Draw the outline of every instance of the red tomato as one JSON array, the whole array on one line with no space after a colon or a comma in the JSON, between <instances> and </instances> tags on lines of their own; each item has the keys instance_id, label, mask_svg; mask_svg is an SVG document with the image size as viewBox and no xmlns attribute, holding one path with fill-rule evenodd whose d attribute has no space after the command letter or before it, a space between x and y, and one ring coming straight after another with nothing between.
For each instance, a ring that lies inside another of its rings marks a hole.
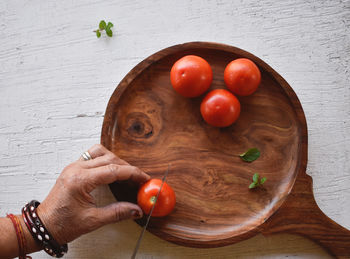
<instances>
[{"instance_id":1,"label":"red tomato","mask_svg":"<svg viewBox=\"0 0 350 259\"><path fill-rule=\"evenodd\" d=\"M176 61L171 70L170 75L171 83L174 89L180 94L185 97L196 97L202 94L207 91L212 81L213 75L212 70L208 62L202 58L198 56L192 55L188 55Z\"/></svg>"},{"instance_id":2,"label":"red tomato","mask_svg":"<svg viewBox=\"0 0 350 259\"><path fill-rule=\"evenodd\" d=\"M226 90L222 89L217 89L208 93L203 100L201 104L200 109L203 119L209 124L213 126L220 127L225 127L230 125L235 122L238 118L240 113L240 104L237 98L233 94Z\"/></svg>"},{"instance_id":3,"label":"red tomato","mask_svg":"<svg viewBox=\"0 0 350 259\"><path fill-rule=\"evenodd\" d=\"M240 58L230 62L226 67L224 73L224 80L229 90L238 95L242 96L246 96L251 94L255 92L260 84L261 78L261 74L258 68L251 60L244 58Z\"/></svg>"},{"instance_id":4,"label":"red tomato","mask_svg":"<svg viewBox=\"0 0 350 259\"><path fill-rule=\"evenodd\" d=\"M156 196L162 184L162 180L158 179L151 179L141 186L138 192L137 199L138 204L144 212L145 214L149 214L154 203L156 203L155 207L152 214L153 217L162 217L168 215L174 208L176 201L175 194L172 188L165 182L162 187L161 191L158 197L158 201L156 202Z\"/></svg>"}]
</instances>

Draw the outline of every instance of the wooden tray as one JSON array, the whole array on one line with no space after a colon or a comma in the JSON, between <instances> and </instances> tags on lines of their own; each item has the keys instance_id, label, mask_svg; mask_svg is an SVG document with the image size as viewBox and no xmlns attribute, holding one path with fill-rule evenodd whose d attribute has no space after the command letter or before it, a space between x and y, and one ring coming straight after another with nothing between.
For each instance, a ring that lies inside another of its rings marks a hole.
<instances>
[{"instance_id":1,"label":"wooden tray","mask_svg":"<svg viewBox=\"0 0 350 259\"><path fill-rule=\"evenodd\" d=\"M192 42L164 49L147 58L130 71L117 87L110 99L106 112L102 130L101 142L118 156L143 170L155 178L161 178L170 163L171 167L167 181L175 190L177 202L174 212L165 218L152 218L148 230L161 238L181 245L195 247L216 247L228 245L248 238L260 233L266 234L282 232L301 234L316 241L337 256L350 256L350 232L327 217L320 211L313 197L311 177L306 174L307 154L307 129L305 117L300 103L295 93L285 80L267 64L250 53L237 48L221 44L201 42ZM262 75L261 85L255 94L247 97L239 97L241 104L241 116L235 124L226 128L215 128L205 123L201 117L199 107L203 96L193 99L187 99L177 94L173 89L170 82L170 69L176 60L187 54L198 55L207 60L213 69L213 81L211 89L225 88L223 77L224 68L231 60L243 57L251 59L258 65ZM136 201L137 187L126 182L110 184L110 188L117 200ZM252 147L258 147L261 151L261 157L253 163L242 162L237 155ZM249 190L248 187L255 172L267 178L264 189ZM145 222L139 220L140 226Z\"/></svg>"}]
</instances>

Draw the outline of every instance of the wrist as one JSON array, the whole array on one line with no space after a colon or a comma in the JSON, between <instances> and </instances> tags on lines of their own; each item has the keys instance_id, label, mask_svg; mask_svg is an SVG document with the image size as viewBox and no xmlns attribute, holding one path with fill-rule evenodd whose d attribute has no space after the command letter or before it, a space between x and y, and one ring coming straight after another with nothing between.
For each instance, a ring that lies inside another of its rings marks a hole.
<instances>
[{"instance_id":1,"label":"wrist","mask_svg":"<svg viewBox=\"0 0 350 259\"><path fill-rule=\"evenodd\" d=\"M67 243L66 241L61 234L63 229L61 222L57 222L57 217L54 212L49 210L50 209L46 209L45 204L40 204L37 209L37 212L38 216L48 231L57 242L60 245Z\"/></svg>"},{"instance_id":2,"label":"wrist","mask_svg":"<svg viewBox=\"0 0 350 259\"><path fill-rule=\"evenodd\" d=\"M16 215L22 227L24 236L26 241L26 251L24 251L28 254L39 251L42 249L39 245L33 238L30 232L23 219L22 215Z\"/></svg>"},{"instance_id":3,"label":"wrist","mask_svg":"<svg viewBox=\"0 0 350 259\"><path fill-rule=\"evenodd\" d=\"M28 228L35 241L51 256L61 258L68 250L67 244L61 245L57 241L45 225L39 215L40 212L42 216L46 220L46 224L50 226L54 226L54 224L51 224L51 219L54 219L56 217L47 217L49 210L43 206L38 210L40 202L33 200L26 204L22 211L24 221ZM57 230L57 228L51 228L51 230ZM59 237L60 235L55 234ZM57 231L52 231L55 233Z\"/></svg>"}]
</instances>

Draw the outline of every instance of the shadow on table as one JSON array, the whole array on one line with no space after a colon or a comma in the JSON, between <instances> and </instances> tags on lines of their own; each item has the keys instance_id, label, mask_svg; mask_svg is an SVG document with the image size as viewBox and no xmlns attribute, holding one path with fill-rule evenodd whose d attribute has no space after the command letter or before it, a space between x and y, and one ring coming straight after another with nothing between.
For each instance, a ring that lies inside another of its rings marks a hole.
<instances>
[{"instance_id":1,"label":"shadow on table","mask_svg":"<svg viewBox=\"0 0 350 259\"><path fill-rule=\"evenodd\" d=\"M319 246L311 241L302 237L287 234L275 235L267 237L260 235L245 241L229 246L218 248L203 248L205 249L183 247L164 241L146 231L140 247L137 258L237 258L278 258L287 257L291 258L320 259L332 258ZM96 258L105 259L116 258L130 258L142 228L134 222L130 220L106 226L94 232L81 237L71 244L69 252L65 258L83 259ZM115 201L113 196L107 187L101 187L92 194L96 197L99 207Z\"/></svg>"}]
</instances>

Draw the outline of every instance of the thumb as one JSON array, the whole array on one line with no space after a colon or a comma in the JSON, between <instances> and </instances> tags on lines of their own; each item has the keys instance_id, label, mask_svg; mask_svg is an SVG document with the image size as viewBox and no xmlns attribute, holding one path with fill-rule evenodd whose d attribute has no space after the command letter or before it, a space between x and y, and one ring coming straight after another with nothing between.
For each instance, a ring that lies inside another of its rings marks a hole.
<instances>
[{"instance_id":1,"label":"thumb","mask_svg":"<svg viewBox=\"0 0 350 259\"><path fill-rule=\"evenodd\" d=\"M97 208L97 214L100 222L104 225L117 222L128 219L136 219L141 218L143 214L141 208L137 205L132 203L126 202L117 202L101 208Z\"/></svg>"}]
</instances>

